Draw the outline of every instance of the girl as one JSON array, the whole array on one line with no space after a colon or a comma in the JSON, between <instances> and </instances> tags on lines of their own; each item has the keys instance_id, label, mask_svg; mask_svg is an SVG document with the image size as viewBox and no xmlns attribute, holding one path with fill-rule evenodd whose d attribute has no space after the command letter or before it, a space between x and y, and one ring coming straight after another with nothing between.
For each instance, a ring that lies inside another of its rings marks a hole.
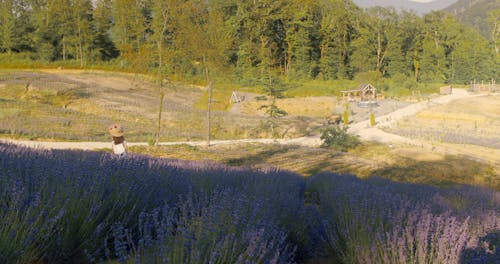
<instances>
[{"instance_id":1,"label":"girl","mask_svg":"<svg viewBox=\"0 0 500 264\"><path fill-rule=\"evenodd\" d=\"M114 154L118 155L119 157L123 157L127 155L127 147L126 142L123 135L124 131L122 127L118 124L113 125L109 127L109 132L111 135L113 140L112 145L112 149Z\"/></svg>"}]
</instances>

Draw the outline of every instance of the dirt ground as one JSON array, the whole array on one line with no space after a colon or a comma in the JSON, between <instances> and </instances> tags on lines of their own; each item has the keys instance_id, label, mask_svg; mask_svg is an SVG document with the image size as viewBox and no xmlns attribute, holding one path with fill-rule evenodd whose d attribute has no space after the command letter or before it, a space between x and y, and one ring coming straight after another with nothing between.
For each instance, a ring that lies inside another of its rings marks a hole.
<instances>
[{"instance_id":1,"label":"dirt ground","mask_svg":"<svg viewBox=\"0 0 500 264\"><path fill-rule=\"evenodd\" d=\"M479 96L460 89L455 89L452 95L435 97L428 100L415 103L392 100L382 100L373 110L377 124L374 128L369 125L370 108L360 108L354 103L350 104L351 118L350 131L358 135L365 141L373 141L385 144L385 150L371 157L366 156L372 149L346 156L336 163L336 154L311 150L307 155L319 155L323 158L304 157L305 153L269 156L268 163L307 173L324 170L343 172L354 171L361 175L369 175L371 171L390 174L384 168L395 166L398 159L404 159L406 164L420 164L443 166L450 162L448 155L474 160L492 169L486 174L500 176L500 151L498 147L500 122L499 96ZM154 129L158 106L158 87L139 76L108 73L92 73L69 71L53 71L49 73L16 73L11 76L0 76L0 102L3 106L0 112L0 117L14 128L32 131L45 127L49 130L74 135L77 142L56 142L25 140L8 140L14 143L37 147L67 149L109 149L109 141L86 140L85 134L98 133L107 139L103 131L110 122L118 121L126 126L131 147L147 148L145 137L137 136L149 127L150 135ZM292 133L281 139L267 138L258 132L265 118L260 106L270 101L256 99L261 95L247 93L242 103L235 104L229 112L214 112L213 129L219 136L227 133L226 139L214 136L211 146L236 146L244 144L266 144L317 149L321 143L318 132L314 133L310 128L321 129L324 118L334 112L341 113L343 108L334 97L283 98L277 101L277 105L289 113L288 119ZM164 136L161 146L188 145L195 147L204 147L205 112L193 107L204 92L197 87L167 88L163 121ZM63 105L33 101L21 93L13 96L7 86L22 90L28 81L30 89L28 93L38 96L48 90L57 97L57 91L78 90L86 96ZM460 133L460 142L448 140L450 132ZM23 115L32 118L21 123ZM437 134L442 137L438 139L428 136ZM230 139L235 135L243 139ZM299 158L307 162L296 163ZM361 167L354 164L366 164Z\"/></svg>"}]
</instances>

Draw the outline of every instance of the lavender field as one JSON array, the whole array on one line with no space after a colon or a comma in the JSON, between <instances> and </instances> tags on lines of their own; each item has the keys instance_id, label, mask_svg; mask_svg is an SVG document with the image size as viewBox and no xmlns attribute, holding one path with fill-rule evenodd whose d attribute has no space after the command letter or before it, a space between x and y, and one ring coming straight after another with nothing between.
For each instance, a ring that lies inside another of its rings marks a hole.
<instances>
[{"instance_id":1,"label":"lavender field","mask_svg":"<svg viewBox=\"0 0 500 264\"><path fill-rule=\"evenodd\" d=\"M192 162L135 155L120 159L103 152L68 151L31 149L7 144L0 145L0 263L314 263L321 261L328 263L497 263L500 259L500 193L493 190L470 186L461 186L444 189L422 185L397 183L377 178L362 180L351 175L319 174L306 178L290 172L269 169L258 171L230 167L208 162Z\"/></svg>"}]
</instances>

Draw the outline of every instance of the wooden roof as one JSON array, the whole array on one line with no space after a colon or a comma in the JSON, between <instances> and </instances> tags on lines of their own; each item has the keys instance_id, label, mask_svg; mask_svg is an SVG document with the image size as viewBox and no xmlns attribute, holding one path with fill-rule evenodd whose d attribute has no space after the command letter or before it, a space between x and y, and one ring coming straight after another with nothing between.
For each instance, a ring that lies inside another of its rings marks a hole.
<instances>
[{"instance_id":1,"label":"wooden roof","mask_svg":"<svg viewBox=\"0 0 500 264\"><path fill-rule=\"evenodd\" d=\"M371 90L375 90L375 87L370 84L368 84L364 83L366 84L361 84L353 90L348 90L342 91L340 92L344 93L361 92Z\"/></svg>"}]
</instances>

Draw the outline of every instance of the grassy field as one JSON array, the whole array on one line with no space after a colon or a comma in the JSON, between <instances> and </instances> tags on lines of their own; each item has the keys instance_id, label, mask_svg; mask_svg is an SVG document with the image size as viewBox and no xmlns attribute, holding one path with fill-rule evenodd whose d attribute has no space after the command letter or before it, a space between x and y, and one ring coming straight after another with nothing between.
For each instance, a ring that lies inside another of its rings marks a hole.
<instances>
[{"instance_id":1,"label":"grassy field","mask_svg":"<svg viewBox=\"0 0 500 264\"><path fill-rule=\"evenodd\" d=\"M449 185L455 183L477 184L498 189L500 169L497 163L487 161L498 153L500 122L497 95L461 100L445 106L436 106L398 123L390 132L431 141L436 147L445 148L456 155L446 155L428 150L401 146L390 148L384 145L367 143L346 153L329 149L288 146L250 144L230 146L219 146L208 148L183 146L155 147L134 147L131 151L155 156L193 160L211 160L234 166L252 167L257 169L272 167L294 171L306 176L325 171L343 173L350 173L363 177L377 175L394 180L439 185ZM154 79L145 75L121 73L67 70L13 71L3 69L0 73L0 136L35 140L108 141L107 126L116 122L125 126L127 141L152 141L157 128L160 87ZM290 114L279 121L279 133L272 135L269 131L269 124L260 106L270 102L256 99L259 91L221 84L216 87L211 133L213 139L264 138L273 136L284 137L295 137L307 135L318 135L324 127L324 118L339 107L335 98L326 94L334 95L337 88L351 86L355 83L332 83L310 82L291 89L288 94L297 96L278 99L277 105ZM206 135L206 111L207 95L205 87L171 82L161 88L165 94L160 141L204 140ZM229 98L233 88L249 96L241 104L229 104ZM472 160L458 155L464 148L477 160ZM309 87L314 97L305 97L301 87Z\"/></svg>"},{"instance_id":2,"label":"grassy field","mask_svg":"<svg viewBox=\"0 0 500 264\"><path fill-rule=\"evenodd\" d=\"M496 148L500 148L500 116L500 109L498 104L500 101L500 95L485 96L462 99L446 105L432 107L417 114L415 117L406 119L401 121L390 131L397 134L420 138L433 141L444 142L459 144L468 144Z\"/></svg>"},{"instance_id":3,"label":"grassy field","mask_svg":"<svg viewBox=\"0 0 500 264\"><path fill-rule=\"evenodd\" d=\"M156 131L158 119L160 86L146 76L130 74L123 74L104 72L94 72L46 70L47 71L0 71L0 134L9 137L35 139L66 140L107 140L106 127L115 122L121 123L127 129L127 138L132 141L147 141ZM203 87L182 85L178 83L171 83L161 88L165 95L160 140L167 141L204 139L206 132L206 112L201 106L207 93ZM227 111L227 105L219 107L215 102L212 123L212 137L218 139L230 139L246 137L269 137L263 116L234 113ZM304 135L306 122L311 120L292 116L283 119L281 136L297 136ZM229 88L224 88L220 93L224 95ZM223 102L222 98L218 100L219 104ZM228 97L224 102L230 102Z\"/></svg>"},{"instance_id":4,"label":"grassy field","mask_svg":"<svg viewBox=\"0 0 500 264\"><path fill-rule=\"evenodd\" d=\"M366 143L346 153L327 148L312 148L297 146L269 145L259 144L226 145L214 146L208 148L183 145L176 146L142 147L133 147L131 151L158 157L171 158L189 160L209 160L233 166L261 169L273 167L285 170L290 170L308 176L322 172L349 173L363 178L378 176L396 181L426 184L437 186L451 186L455 184L471 184L492 187L500 191L499 170L494 165L471 160L463 157L424 152L412 147L401 146L392 148L386 145L371 143Z\"/></svg>"}]
</instances>

